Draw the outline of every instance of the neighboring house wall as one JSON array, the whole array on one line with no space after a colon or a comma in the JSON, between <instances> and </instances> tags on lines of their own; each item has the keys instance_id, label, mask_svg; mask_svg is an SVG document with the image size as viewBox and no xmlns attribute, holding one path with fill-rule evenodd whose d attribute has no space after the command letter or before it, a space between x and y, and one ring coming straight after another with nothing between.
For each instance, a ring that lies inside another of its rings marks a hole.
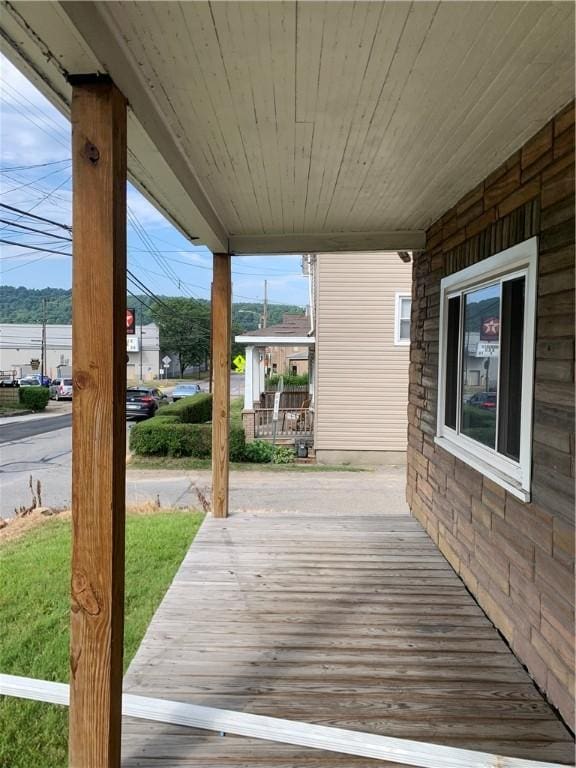
<instances>
[{"instance_id":1,"label":"neighboring house wall","mask_svg":"<svg viewBox=\"0 0 576 768\"><path fill-rule=\"evenodd\" d=\"M266 347L266 366L270 369L269 373L276 373L280 375L291 372L291 366L290 355L294 354L307 353L308 348L300 346L280 346L276 347ZM307 372L308 368L308 360L294 361L294 364L298 363L299 372Z\"/></svg>"},{"instance_id":2,"label":"neighboring house wall","mask_svg":"<svg viewBox=\"0 0 576 768\"><path fill-rule=\"evenodd\" d=\"M345 460L361 463L395 463L404 461L406 448L409 344L395 344L396 293L411 294L412 265L403 263L396 253L356 253L352 254L321 254L316 257L316 288L315 447L318 460L328 462Z\"/></svg>"},{"instance_id":3,"label":"neighboring house wall","mask_svg":"<svg viewBox=\"0 0 576 768\"><path fill-rule=\"evenodd\" d=\"M568 723L573 726L574 528L574 107L561 113L427 231L427 249L414 259L407 498L413 514L418 518L540 686ZM532 503L523 503L435 444L441 279L535 235L539 237L535 382L532 451L533 472Z\"/></svg>"}]
</instances>

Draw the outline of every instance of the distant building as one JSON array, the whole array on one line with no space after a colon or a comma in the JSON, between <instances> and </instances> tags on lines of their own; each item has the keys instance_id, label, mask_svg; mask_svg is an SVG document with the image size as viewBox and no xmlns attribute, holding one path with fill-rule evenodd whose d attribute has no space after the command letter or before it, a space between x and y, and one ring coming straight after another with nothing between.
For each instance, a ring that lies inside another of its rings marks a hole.
<instances>
[{"instance_id":1,"label":"distant building","mask_svg":"<svg viewBox=\"0 0 576 768\"><path fill-rule=\"evenodd\" d=\"M40 370L42 350L42 324L0 324L0 371L16 371L18 378ZM155 323L135 327L135 335L127 336L127 380L136 380L140 378L146 380L156 379L159 375L160 359L159 330ZM46 325L46 374L51 377L65 376L71 374L72 360L72 325Z\"/></svg>"}]
</instances>

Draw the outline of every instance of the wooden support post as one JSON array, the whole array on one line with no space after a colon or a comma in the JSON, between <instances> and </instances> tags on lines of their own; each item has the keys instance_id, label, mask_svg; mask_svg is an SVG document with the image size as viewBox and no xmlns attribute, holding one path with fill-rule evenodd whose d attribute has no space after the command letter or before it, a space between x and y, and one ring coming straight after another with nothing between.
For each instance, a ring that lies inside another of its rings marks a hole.
<instances>
[{"instance_id":1,"label":"wooden support post","mask_svg":"<svg viewBox=\"0 0 576 768\"><path fill-rule=\"evenodd\" d=\"M72 543L69 764L72 768L116 768L120 765L124 598L125 459L126 299L126 216L127 110L125 98L107 78L86 76L70 77L72 87L73 227L73 371L74 390L72 449Z\"/></svg>"},{"instance_id":2,"label":"wooden support post","mask_svg":"<svg viewBox=\"0 0 576 768\"><path fill-rule=\"evenodd\" d=\"M229 452L230 384L231 322L231 258L229 254L214 254L213 261L212 315L213 397L212 440L212 512L214 517L225 518L228 514Z\"/></svg>"}]
</instances>

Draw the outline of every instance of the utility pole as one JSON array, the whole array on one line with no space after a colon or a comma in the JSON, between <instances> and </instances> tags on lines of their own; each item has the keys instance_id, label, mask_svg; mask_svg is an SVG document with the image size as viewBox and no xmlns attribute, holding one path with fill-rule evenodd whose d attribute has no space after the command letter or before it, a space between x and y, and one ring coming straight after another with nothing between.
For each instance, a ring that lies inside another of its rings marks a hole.
<instances>
[{"instance_id":1,"label":"utility pole","mask_svg":"<svg viewBox=\"0 0 576 768\"><path fill-rule=\"evenodd\" d=\"M46 300L44 297L42 300L42 309L43 307L42 316L42 329L41 352L41 378L42 386L44 383L44 377L46 374L46 309Z\"/></svg>"},{"instance_id":2,"label":"utility pole","mask_svg":"<svg viewBox=\"0 0 576 768\"><path fill-rule=\"evenodd\" d=\"M139 343L139 369L140 367L139 375L139 380L141 385L143 382L143 313L141 307L140 316Z\"/></svg>"},{"instance_id":3,"label":"utility pole","mask_svg":"<svg viewBox=\"0 0 576 768\"><path fill-rule=\"evenodd\" d=\"M267 328L267 311L268 307L267 292L267 280L265 280L264 283L264 291L263 314L263 328Z\"/></svg>"}]
</instances>

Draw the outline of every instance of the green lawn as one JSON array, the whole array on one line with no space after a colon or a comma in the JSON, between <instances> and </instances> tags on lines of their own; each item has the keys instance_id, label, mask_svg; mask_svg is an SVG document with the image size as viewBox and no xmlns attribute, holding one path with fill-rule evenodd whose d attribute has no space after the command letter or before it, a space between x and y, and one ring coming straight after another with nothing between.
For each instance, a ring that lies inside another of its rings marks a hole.
<instances>
[{"instance_id":1,"label":"green lawn","mask_svg":"<svg viewBox=\"0 0 576 768\"><path fill-rule=\"evenodd\" d=\"M20 540L0 544L0 671L6 673L64 682L68 681L68 655L70 523L64 520L51 520L45 524L27 533ZM202 520L202 514L183 511L128 516L126 530L125 669L131 660L159 603L170 583ZM0 767L5 768L64 768L67 764L67 708L35 702L7 698L0 701Z\"/></svg>"}]
</instances>

